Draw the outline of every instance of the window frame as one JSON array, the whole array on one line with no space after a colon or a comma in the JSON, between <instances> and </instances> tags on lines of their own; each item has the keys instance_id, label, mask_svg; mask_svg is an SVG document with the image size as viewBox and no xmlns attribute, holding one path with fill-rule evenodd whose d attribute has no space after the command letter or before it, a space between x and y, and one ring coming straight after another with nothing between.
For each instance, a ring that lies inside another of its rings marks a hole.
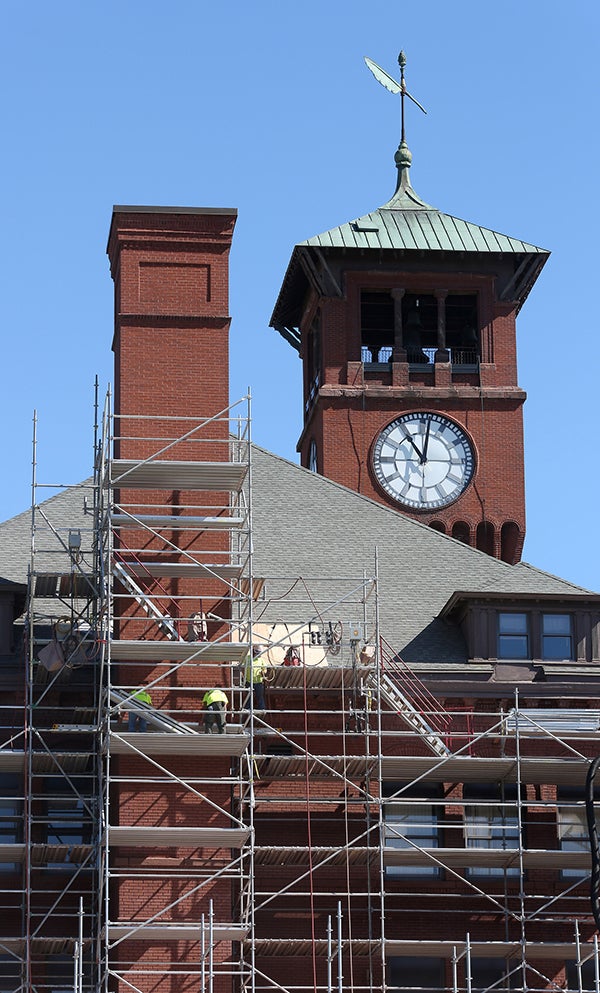
<instances>
[{"instance_id":1,"label":"window frame","mask_svg":"<svg viewBox=\"0 0 600 993\"><path fill-rule=\"evenodd\" d=\"M384 847L388 849L405 849L412 848L411 841L419 848L440 848L440 830L438 808L431 798L416 799L399 797L386 800L383 807ZM385 875L387 879L413 878L440 879L442 875L442 868L432 861L431 865L418 866L414 865L385 865ZM392 808L402 807L409 819L413 810L418 821L402 820ZM394 823L406 825L408 829L400 833L393 831L388 834L388 824L390 828Z\"/></svg>"},{"instance_id":2,"label":"window frame","mask_svg":"<svg viewBox=\"0 0 600 993\"><path fill-rule=\"evenodd\" d=\"M516 788L508 786L501 790L482 784L468 784L463 790L463 833L465 848L484 852L492 850L512 850L524 848L523 826L519 821L517 809L518 800ZM519 864L503 867L468 864L466 871L467 878L500 877L515 880L519 878L520 868ZM488 829L487 838L479 833L485 825ZM473 841L487 841L487 844L469 844L470 837ZM471 836L468 829L470 820L474 829Z\"/></svg>"},{"instance_id":3,"label":"window frame","mask_svg":"<svg viewBox=\"0 0 600 993\"><path fill-rule=\"evenodd\" d=\"M549 611L543 611L540 616L540 656L543 661L574 661L574 619L572 613L568 612L560 611L553 612ZM568 625L568 634L545 632L544 628L546 620L559 617L567 619ZM546 639L558 641L559 639L564 640L568 640L568 654L561 653L550 655L546 653Z\"/></svg>"},{"instance_id":4,"label":"window frame","mask_svg":"<svg viewBox=\"0 0 600 993\"><path fill-rule=\"evenodd\" d=\"M531 619L531 613L526 611L518 611L514 610L500 611L497 612L496 632L497 636L497 653L496 657L501 660L511 660L524 661L532 659ZM506 652L501 650L503 637L505 639L524 639L525 645L525 654L518 654L514 651ZM525 631L519 630L516 625L513 630L502 630L503 619L509 618L524 618Z\"/></svg>"}]
</instances>

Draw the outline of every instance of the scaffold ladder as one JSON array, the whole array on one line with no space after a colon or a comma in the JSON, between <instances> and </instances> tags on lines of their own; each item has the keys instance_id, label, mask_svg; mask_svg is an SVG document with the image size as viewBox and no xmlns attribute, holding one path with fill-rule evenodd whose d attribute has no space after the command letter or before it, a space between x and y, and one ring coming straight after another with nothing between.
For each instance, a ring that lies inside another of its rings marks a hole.
<instances>
[{"instance_id":1,"label":"scaffold ladder","mask_svg":"<svg viewBox=\"0 0 600 993\"><path fill-rule=\"evenodd\" d=\"M113 573L127 589L141 608L156 621L158 626L167 636L171 640L183 641L172 618L162 614L151 598L147 596L142 589L135 581L122 563L115 561L113 565Z\"/></svg>"},{"instance_id":2,"label":"scaffold ladder","mask_svg":"<svg viewBox=\"0 0 600 993\"><path fill-rule=\"evenodd\" d=\"M378 688L381 698L383 698L390 708L397 712L419 735L433 752L440 757L445 757L451 754L443 740L419 710L417 710L392 679L384 673L379 673L379 684L376 671L369 673L365 681L367 686L374 691Z\"/></svg>"}]
</instances>

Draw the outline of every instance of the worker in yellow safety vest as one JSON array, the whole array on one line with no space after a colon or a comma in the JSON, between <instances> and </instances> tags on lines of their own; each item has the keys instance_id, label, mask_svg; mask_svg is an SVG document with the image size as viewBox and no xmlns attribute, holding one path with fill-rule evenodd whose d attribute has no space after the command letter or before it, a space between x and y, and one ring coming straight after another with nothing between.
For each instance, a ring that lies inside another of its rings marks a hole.
<instances>
[{"instance_id":1,"label":"worker in yellow safety vest","mask_svg":"<svg viewBox=\"0 0 600 993\"><path fill-rule=\"evenodd\" d=\"M146 732L147 728L147 720L144 714L143 710L137 710L133 709L136 700L144 704L150 706L152 705L152 699L148 691L143 688L134 693L129 710L128 723L128 731L132 732L137 731L142 732Z\"/></svg>"},{"instance_id":2,"label":"worker in yellow safety vest","mask_svg":"<svg viewBox=\"0 0 600 993\"><path fill-rule=\"evenodd\" d=\"M205 729L205 733L209 734L213 733L213 726L216 724L219 734L225 733L225 714L228 703L228 697L222 689L217 688L209 690L204 694L203 701L206 711L204 719Z\"/></svg>"},{"instance_id":3,"label":"worker in yellow safety vest","mask_svg":"<svg viewBox=\"0 0 600 993\"><path fill-rule=\"evenodd\" d=\"M266 711L266 705L264 691L264 681L267 664L262 655L267 652L267 646L263 645L254 645L251 653L249 653L246 659L244 669L244 676L245 686L253 690L254 709L258 711ZM247 708L249 701L249 696L246 705Z\"/></svg>"}]
</instances>

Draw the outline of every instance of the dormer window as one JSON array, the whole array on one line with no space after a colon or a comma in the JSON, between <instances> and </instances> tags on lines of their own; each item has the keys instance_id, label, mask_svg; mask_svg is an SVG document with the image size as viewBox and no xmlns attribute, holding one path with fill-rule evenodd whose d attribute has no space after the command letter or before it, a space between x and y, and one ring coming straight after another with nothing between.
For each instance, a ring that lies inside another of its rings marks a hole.
<instances>
[{"instance_id":1,"label":"dormer window","mask_svg":"<svg viewBox=\"0 0 600 993\"><path fill-rule=\"evenodd\" d=\"M542 660L560 660L573 658L572 617L568 614L542 614Z\"/></svg>"},{"instance_id":2,"label":"dormer window","mask_svg":"<svg viewBox=\"0 0 600 993\"><path fill-rule=\"evenodd\" d=\"M524 613L498 613L498 659L506 659L525 660L531 658L529 646L529 634L528 615Z\"/></svg>"},{"instance_id":3,"label":"dormer window","mask_svg":"<svg viewBox=\"0 0 600 993\"><path fill-rule=\"evenodd\" d=\"M576 594L531 594L483 593L456 591L439 614L440 618L458 624L465 639L468 658L476 660L540 661L549 663L548 672L553 669L552 663L571 662L598 662L600 641L600 595L588 593Z\"/></svg>"},{"instance_id":4,"label":"dormer window","mask_svg":"<svg viewBox=\"0 0 600 993\"><path fill-rule=\"evenodd\" d=\"M498 616L498 659L507 659L524 660L536 657L548 661L569 660L573 658L572 620L571 614L547 613L537 614L533 625L531 615L523 612L500 612ZM530 642L533 634L533 644Z\"/></svg>"}]
</instances>

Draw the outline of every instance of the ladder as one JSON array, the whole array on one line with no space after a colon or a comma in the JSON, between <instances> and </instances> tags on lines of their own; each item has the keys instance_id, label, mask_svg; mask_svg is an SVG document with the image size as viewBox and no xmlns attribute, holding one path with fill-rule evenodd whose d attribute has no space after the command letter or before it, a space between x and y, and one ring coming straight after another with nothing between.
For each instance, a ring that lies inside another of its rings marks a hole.
<instances>
[{"instance_id":1,"label":"ladder","mask_svg":"<svg viewBox=\"0 0 600 993\"><path fill-rule=\"evenodd\" d=\"M110 703L116 705L123 705L129 711L134 711L145 718L148 724L158 731L179 734L197 734L199 733L186 725L175 720L168 715L139 700L135 699L132 694L124 693L113 688L110 692Z\"/></svg>"},{"instance_id":2,"label":"ladder","mask_svg":"<svg viewBox=\"0 0 600 993\"><path fill-rule=\"evenodd\" d=\"M440 757L448 757L451 753L439 734L399 688L395 682L384 672L380 672L379 679L379 693L391 709L395 711L417 732L433 753ZM377 690L377 671L371 671L365 680L366 686L373 690Z\"/></svg>"},{"instance_id":3,"label":"ladder","mask_svg":"<svg viewBox=\"0 0 600 993\"><path fill-rule=\"evenodd\" d=\"M136 601L148 615L155 619L159 627L167 636L170 640L183 641L172 618L162 614L151 598L147 596L142 589L135 581L122 563L115 561L113 567L114 574L127 589Z\"/></svg>"}]
</instances>

